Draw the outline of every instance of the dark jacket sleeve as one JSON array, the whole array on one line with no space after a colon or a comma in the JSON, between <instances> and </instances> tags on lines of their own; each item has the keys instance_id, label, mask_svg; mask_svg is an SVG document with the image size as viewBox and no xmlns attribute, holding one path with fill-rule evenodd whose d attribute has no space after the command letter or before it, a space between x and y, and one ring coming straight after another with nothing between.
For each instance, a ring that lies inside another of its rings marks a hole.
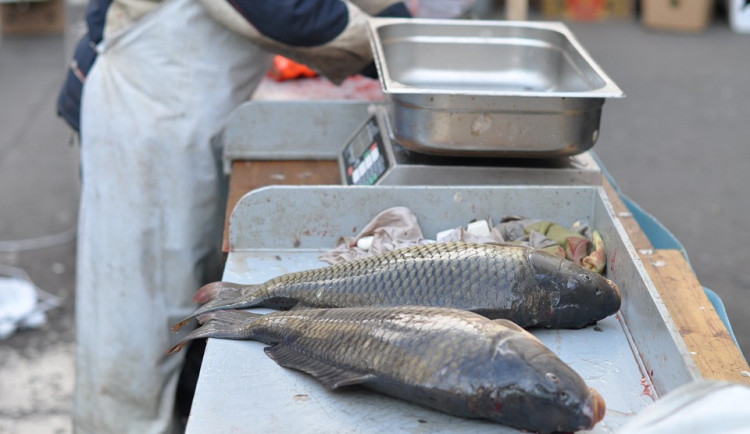
<instances>
[{"instance_id":1,"label":"dark jacket sleeve","mask_svg":"<svg viewBox=\"0 0 750 434\"><path fill-rule=\"evenodd\" d=\"M349 23L349 10L343 0L227 0L259 33L266 37L289 47L318 47L330 43L345 31ZM365 7L376 16L387 17L412 17L403 1L380 0L371 2L367 0L353 1L360 6ZM377 72L374 62L369 62L359 72L364 75L376 78Z\"/></svg>"},{"instance_id":2,"label":"dark jacket sleeve","mask_svg":"<svg viewBox=\"0 0 750 434\"><path fill-rule=\"evenodd\" d=\"M96 57L96 52L93 47L88 33L86 33L79 42L74 53L74 57L70 64L57 100L57 114L65 120L71 128L76 131L80 131L80 111L83 86L86 76Z\"/></svg>"},{"instance_id":3,"label":"dark jacket sleeve","mask_svg":"<svg viewBox=\"0 0 750 434\"><path fill-rule=\"evenodd\" d=\"M311 47L325 44L333 40L343 32L349 22L348 10L345 3L340 0L227 0L239 13L263 35L274 40L290 46L303 47ZM379 16L410 17L410 13L403 2L398 2L389 5L377 14Z\"/></svg>"},{"instance_id":4,"label":"dark jacket sleeve","mask_svg":"<svg viewBox=\"0 0 750 434\"><path fill-rule=\"evenodd\" d=\"M113 0L91 0L88 6L86 16L87 31L78 43L74 52L57 100L57 113L76 131L80 131L80 111L82 90L87 75L97 56L95 47L102 39L107 11Z\"/></svg>"}]
</instances>

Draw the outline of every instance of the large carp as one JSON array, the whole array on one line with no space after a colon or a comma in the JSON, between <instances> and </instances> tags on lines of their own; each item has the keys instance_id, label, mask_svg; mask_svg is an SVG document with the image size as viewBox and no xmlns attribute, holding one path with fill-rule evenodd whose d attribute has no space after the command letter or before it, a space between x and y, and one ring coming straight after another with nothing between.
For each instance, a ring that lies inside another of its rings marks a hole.
<instances>
[{"instance_id":1,"label":"large carp","mask_svg":"<svg viewBox=\"0 0 750 434\"><path fill-rule=\"evenodd\" d=\"M600 395L588 387L581 377L531 334L507 320L491 320L468 311L442 307L403 306L327 309L305 309L275 312L264 315L238 310L223 310L210 313L201 318L204 324L187 335L170 353L179 350L188 340L205 337L258 340L269 345L264 351L281 366L307 372L329 389L359 384L383 393L460 417L487 419L517 428L536 432L573 431L591 428L604 417L605 405Z\"/></svg>"},{"instance_id":2,"label":"large carp","mask_svg":"<svg viewBox=\"0 0 750 434\"><path fill-rule=\"evenodd\" d=\"M461 242L447 242L408 247L352 261L311 270L285 274L258 285L242 285L225 282L217 282L206 285L195 294L194 301L204 304L173 328L178 329L193 317L213 310L245 308L258 306L284 310L289 308L421 305L459 308L475 312L492 319L499 318L508 319L523 327L580 328L618 312L621 302L621 292L613 282L568 260L528 247L517 245L477 244Z\"/></svg>"}]
</instances>

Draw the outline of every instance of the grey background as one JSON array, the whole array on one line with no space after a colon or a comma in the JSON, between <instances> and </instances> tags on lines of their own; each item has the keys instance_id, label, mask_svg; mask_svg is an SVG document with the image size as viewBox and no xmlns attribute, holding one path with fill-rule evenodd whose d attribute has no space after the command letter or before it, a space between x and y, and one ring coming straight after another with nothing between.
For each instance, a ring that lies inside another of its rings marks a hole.
<instances>
[{"instance_id":1,"label":"grey background","mask_svg":"<svg viewBox=\"0 0 750 434\"><path fill-rule=\"evenodd\" d=\"M624 99L609 101L604 107L600 139L594 149L623 191L667 226L684 245L700 282L718 293L725 303L734 331L745 354L750 354L750 268L747 263L750 253L750 194L747 171L750 160L750 76L750 36L731 32L724 17L718 16L704 33L688 34L650 30L634 20L568 24L586 49L628 96ZM54 235L58 245L43 249L0 252L0 262L25 269L40 288L61 298L61 306L48 312L48 324L39 330L22 330L0 344L0 426L0 432L70 432L69 412L73 378L74 333L73 318L75 243L67 238L76 221L78 198L77 156L68 127L55 116L54 105L71 48L71 35L80 31L80 9L69 15L70 31L67 37L3 37L0 46L0 240L19 240Z\"/></svg>"}]
</instances>

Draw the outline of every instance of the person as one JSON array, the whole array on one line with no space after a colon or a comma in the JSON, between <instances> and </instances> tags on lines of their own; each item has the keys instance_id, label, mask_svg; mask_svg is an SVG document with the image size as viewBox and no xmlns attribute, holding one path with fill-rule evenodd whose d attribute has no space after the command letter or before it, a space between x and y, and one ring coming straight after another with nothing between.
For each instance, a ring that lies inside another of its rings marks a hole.
<instances>
[{"instance_id":1,"label":"person","mask_svg":"<svg viewBox=\"0 0 750 434\"><path fill-rule=\"evenodd\" d=\"M221 146L213 139L234 108L249 99L271 64L273 54L280 54L311 67L335 83L350 75L373 67L366 27L368 15L409 17L408 8L399 0L91 0L87 13L88 32L80 42L57 104L59 112L79 134L82 179L76 281L77 358L73 416L75 433L162 433L179 431L181 427L174 415L175 391L184 357L165 353L178 338L169 327L196 308L190 297L202 284L219 279L222 265L220 248L225 188L220 164Z\"/></svg>"}]
</instances>

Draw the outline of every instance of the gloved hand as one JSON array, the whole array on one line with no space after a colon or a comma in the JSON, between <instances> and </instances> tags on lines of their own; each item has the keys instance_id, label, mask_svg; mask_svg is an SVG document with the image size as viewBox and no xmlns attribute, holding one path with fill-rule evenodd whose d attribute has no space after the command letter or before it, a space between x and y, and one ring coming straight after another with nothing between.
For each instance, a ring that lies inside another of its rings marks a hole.
<instances>
[{"instance_id":1,"label":"gloved hand","mask_svg":"<svg viewBox=\"0 0 750 434\"><path fill-rule=\"evenodd\" d=\"M392 17L411 18L412 14L403 1L399 0L351 0L365 12L371 15L381 17ZM365 76L376 79L379 77L376 65L373 60L359 73Z\"/></svg>"}]
</instances>

